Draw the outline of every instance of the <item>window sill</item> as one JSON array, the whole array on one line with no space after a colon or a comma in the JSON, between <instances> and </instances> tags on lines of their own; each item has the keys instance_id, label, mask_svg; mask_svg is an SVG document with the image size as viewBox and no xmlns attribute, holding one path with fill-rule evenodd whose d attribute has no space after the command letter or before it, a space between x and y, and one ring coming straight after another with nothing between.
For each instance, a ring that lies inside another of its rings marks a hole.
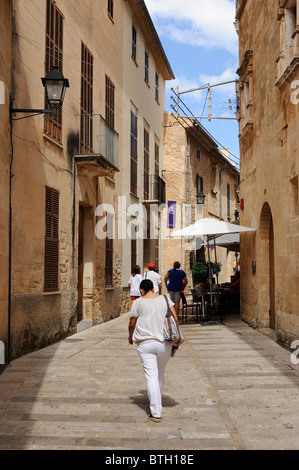
<instances>
[{"instance_id":1,"label":"window sill","mask_svg":"<svg viewBox=\"0 0 299 470\"><path fill-rule=\"evenodd\" d=\"M43 295L46 296L57 295L61 295L61 291L54 291L52 292L43 292Z\"/></svg>"},{"instance_id":2,"label":"window sill","mask_svg":"<svg viewBox=\"0 0 299 470\"><path fill-rule=\"evenodd\" d=\"M64 146L60 143L46 134L44 132L43 135L44 139L48 140L50 142L58 147L62 150L64 149Z\"/></svg>"},{"instance_id":3,"label":"window sill","mask_svg":"<svg viewBox=\"0 0 299 470\"><path fill-rule=\"evenodd\" d=\"M139 196L136 194L130 191L130 195L137 199L138 200L139 200Z\"/></svg>"},{"instance_id":4,"label":"window sill","mask_svg":"<svg viewBox=\"0 0 299 470\"><path fill-rule=\"evenodd\" d=\"M113 291L114 289L114 287L112 286L108 287L105 287L105 291Z\"/></svg>"}]
</instances>

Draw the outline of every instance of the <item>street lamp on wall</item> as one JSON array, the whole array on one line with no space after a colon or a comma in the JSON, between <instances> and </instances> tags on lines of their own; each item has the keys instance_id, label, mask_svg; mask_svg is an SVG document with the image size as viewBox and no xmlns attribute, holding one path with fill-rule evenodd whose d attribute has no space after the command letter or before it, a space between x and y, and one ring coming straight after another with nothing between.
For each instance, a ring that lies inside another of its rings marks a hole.
<instances>
[{"instance_id":1,"label":"street lamp on wall","mask_svg":"<svg viewBox=\"0 0 299 470\"><path fill-rule=\"evenodd\" d=\"M52 105L62 105L63 103L66 90L69 86L69 82L68 79L65 79L62 73L58 69L58 67L54 67L52 71L48 72L45 78L42 78L42 82L44 87L46 88L48 101Z\"/></svg>"},{"instance_id":2,"label":"street lamp on wall","mask_svg":"<svg viewBox=\"0 0 299 470\"><path fill-rule=\"evenodd\" d=\"M204 191L200 191L196 196L197 200L197 204L202 205L204 205L205 199L206 197L204 193L202 192Z\"/></svg>"},{"instance_id":3,"label":"street lamp on wall","mask_svg":"<svg viewBox=\"0 0 299 470\"><path fill-rule=\"evenodd\" d=\"M64 78L63 74L59 71L58 67L54 67L53 70L47 73L46 77L41 78L44 88L45 86L47 98L50 105L54 106L63 104L65 94L66 90L69 86L69 82L68 79ZM13 98L11 98L10 115L18 113L31 114L21 119L41 114L49 114L56 115L56 108L50 109L16 109L12 107Z\"/></svg>"}]
</instances>

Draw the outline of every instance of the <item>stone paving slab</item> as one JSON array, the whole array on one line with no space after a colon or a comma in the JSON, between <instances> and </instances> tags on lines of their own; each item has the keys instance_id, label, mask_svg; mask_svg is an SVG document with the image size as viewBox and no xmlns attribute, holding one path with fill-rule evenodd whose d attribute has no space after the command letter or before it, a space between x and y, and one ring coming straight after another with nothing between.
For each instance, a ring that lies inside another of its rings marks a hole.
<instances>
[{"instance_id":1,"label":"stone paving slab","mask_svg":"<svg viewBox=\"0 0 299 470\"><path fill-rule=\"evenodd\" d=\"M282 348L269 337L254 330L236 317L228 318L224 325L203 326L195 323L184 324L182 328L186 340L176 355L167 365L163 401L163 418L161 423L153 423L147 420L148 406L145 379L136 347L127 345L128 313L114 320L83 331L54 345L15 360L0 376L0 449L35 450L211 450L299 449L299 399L298 395L299 379L299 367L291 364L289 351Z\"/></svg>"}]
</instances>

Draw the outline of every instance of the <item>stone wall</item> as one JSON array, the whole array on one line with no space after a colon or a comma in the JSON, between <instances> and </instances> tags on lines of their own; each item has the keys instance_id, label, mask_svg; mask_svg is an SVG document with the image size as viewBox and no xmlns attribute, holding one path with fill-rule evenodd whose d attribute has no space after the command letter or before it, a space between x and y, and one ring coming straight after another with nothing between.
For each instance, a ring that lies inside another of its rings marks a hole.
<instances>
[{"instance_id":1,"label":"stone wall","mask_svg":"<svg viewBox=\"0 0 299 470\"><path fill-rule=\"evenodd\" d=\"M176 230L195 222L198 218L209 217L230 221L235 221L236 199L236 192L238 188L237 170L215 149L215 142L202 130L195 139L196 131L190 132L191 137L188 138L188 129L168 113L165 113L164 142L164 155L163 176L166 182L166 201L176 201ZM189 284L188 289L193 288L192 281L192 274L190 264L190 252L195 250L194 241L190 243L185 239L164 237L163 242L163 278L176 260L180 262L187 275ZM219 278L219 283L230 281L230 277L233 273L232 269L235 258L233 252L228 252L226 248L218 247L215 259L215 251L211 250L211 260L221 262L222 268ZM196 180L196 174L203 178L203 191L206 196L204 206L198 209L198 214L195 210L197 189ZM227 184L230 184L230 205L231 213L229 218L227 211ZM189 219L185 211L188 204L192 206ZM207 261L207 249L203 248L205 257ZM188 161L188 155L190 151L190 165ZM220 177L221 179L221 192L220 189Z\"/></svg>"},{"instance_id":2,"label":"stone wall","mask_svg":"<svg viewBox=\"0 0 299 470\"><path fill-rule=\"evenodd\" d=\"M281 2L279 10L277 2L269 0L256 0L254 7L250 1L246 3L239 17L241 110L245 108L246 98L245 88L249 86L251 101L247 104L251 109L250 119L246 121L243 114L240 123L241 175L241 198L244 202L244 211L241 211L241 224L258 229L256 234L243 234L241 246L241 293L243 318L254 326L274 329L278 340L288 346L299 336L299 271L297 262L299 246L298 175L299 169L298 128L299 106L296 102L292 102L293 86L299 78L299 71L296 48L297 33L293 31L288 38L285 26L286 16L294 12L287 10L287 2ZM294 39L294 48L287 60L286 42ZM252 261L256 261L256 272L252 270Z\"/></svg>"},{"instance_id":3,"label":"stone wall","mask_svg":"<svg viewBox=\"0 0 299 470\"><path fill-rule=\"evenodd\" d=\"M0 264L1 268L0 273L0 341L4 343L5 347L5 355L7 359L8 327L8 293L9 289L8 285L9 273L9 180L10 154L11 150L10 145L9 103L11 88L11 32L12 10L12 4L11 0L4 0L0 2L0 140L1 144L0 149ZM0 368L3 366L0 362Z\"/></svg>"}]
</instances>

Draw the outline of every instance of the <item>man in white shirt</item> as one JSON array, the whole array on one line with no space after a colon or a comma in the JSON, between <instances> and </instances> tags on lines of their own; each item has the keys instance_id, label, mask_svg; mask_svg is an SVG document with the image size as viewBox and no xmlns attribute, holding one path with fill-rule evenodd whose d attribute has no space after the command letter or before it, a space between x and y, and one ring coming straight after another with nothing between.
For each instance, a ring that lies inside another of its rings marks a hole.
<instances>
[{"instance_id":1,"label":"man in white shirt","mask_svg":"<svg viewBox=\"0 0 299 470\"><path fill-rule=\"evenodd\" d=\"M161 276L156 272L155 271L155 265L154 263L150 263L148 266L149 271L144 274L143 279L149 279L153 282L154 288L154 293L160 295L162 294L162 287Z\"/></svg>"}]
</instances>

